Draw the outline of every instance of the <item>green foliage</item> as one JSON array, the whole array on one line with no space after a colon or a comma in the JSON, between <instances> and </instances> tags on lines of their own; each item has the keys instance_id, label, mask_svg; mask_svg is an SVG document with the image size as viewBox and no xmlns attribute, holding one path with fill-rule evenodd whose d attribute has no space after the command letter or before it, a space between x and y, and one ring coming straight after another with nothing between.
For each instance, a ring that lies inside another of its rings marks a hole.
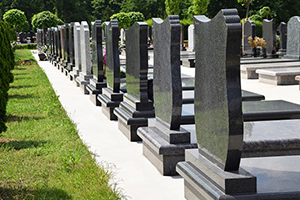
<instances>
[{"instance_id":1,"label":"green foliage","mask_svg":"<svg viewBox=\"0 0 300 200\"><path fill-rule=\"evenodd\" d=\"M7 107L8 122L7 125L7 131L1 135L0 156L0 184L1 186L0 199L59 199L63 200L70 199L107 199L116 200L122 197L115 185L111 180L111 173L108 167L100 166L96 164L95 155L93 155L83 143L78 135L75 124L70 120L60 103L57 96L51 86L47 77L42 70L36 63L32 65L17 65L13 71L16 77L9 91L9 101ZM28 55L32 55L29 50L19 50L16 54Z\"/></svg>"},{"instance_id":2,"label":"green foliage","mask_svg":"<svg viewBox=\"0 0 300 200\"><path fill-rule=\"evenodd\" d=\"M116 14L115 14L110 17L110 19L116 19L118 20L118 24L120 28L129 28L130 26L130 18L128 14L128 13L121 12Z\"/></svg>"},{"instance_id":3,"label":"green foliage","mask_svg":"<svg viewBox=\"0 0 300 200\"><path fill-rule=\"evenodd\" d=\"M182 1L178 0L165 0L165 4L166 10L167 15L179 15L180 13L180 2Z\"/></svg>"},{"instance_id":4,"label":"green foliage","mask_svg":"<svg viewBox=\"0 0 300 200\"><path fill-rule=\"evenodd\" d=\"M120 28L130 28L135 22L144 21L145 19L142 13L138 12L131 12L127 13L122 12L115 14L110 17L110 19L116 19L118 20L118 24Z\"/></svg>"},{"instance_id":5,"label":"green foliage","mask_svg":"<svg viewBox=\"0 0 300 200\"><path fill-rule=\"evenodd\" d=\"M203 14L207 11L207 7L208 7L210 1L208 0L193 0L192 3L192 4L189 8L189 13L191 13L193 15L198 15Z\"/></svg>"},{"instance_id":6,"label":"green foliage","mask_svg":"<svg viewBox=\"0 0 300 200\"><path fill-rule=\"evenodd\" d=\"M264 18L264 17L268 18L268 16L270 13L271 12L270 7L266 6L264 7L259 10L259 14Z\"/></svg>"},{"instance_id":7,"label":"green foliage","mask_svg":"<svg viewBox=\"0 0 300 200\"><path fill-rule=\"evenodd\" d=\"M152 18L145 21L148 25L148 27L152 27L153 23L153 19Z\"/></svg>"},{"instance_id":8,"label":"green foliage","mask_svg":"<svg viewBox=\"0 0 300 200\"><path fill-rule=\"evenodd\" d=\"M0 21L0 133L6 130L5 122L7 121L6 111L6 107L8 99L8 95L9 85L13 80L13 76L11 72L14 66L14 56L12 48L10 44L9 35L8 29L4 22Z\"/></svg>"},{"instance_id":9,"label":"green foliage","mask_svg":"<svg viewBox=\"0 0 300 200\"><path fill-rule=\"evenodd\" d=\"M256 36L261 37L262 37L262 22L260 21L256 21L252 20L256 25Z\"/></svg>"},{"instance_id":10,"label":"green foliage","mask_svg":"<svg viewBox=\"0 0 300 200\"><path fill-rule=\"evenodd\" d=\"M15 26L19 26L22 25L26 23L26 18L25 13L20 10L16 9L12 9L8 11L3 15L3 20L15 28L17 27Z\"/></svg>"},{"instance_id":11,"label":"green foliage","mask_svg":"<svg viewBox=\"0 0 300 200\"><path fill-rule=\"evenodd\" d=\"M32 50L37 49L37 44L17 44L15 48L18 49L31 49Z\"/></svg>"},{"instance_id":12,"label":"green foliage","mask_svg":"<svg viewBox=\"0 0 300 200\"><path fill-rule=\"evenodd\" d=\"M182 19L184 20L180 20L180 24L185 25L183 26L187 27L192 24L193 24L193 19Z\"/></svg>"},{"instance_id":13,"label":"green foliage","mask_svg":"<svg viewBox=\"0 0 300 200\"><path fill-rule=\"evenodd\" d=\"M31 22L34 29L38 28L42 29L44 24L46 29L54 26L57 26L59 22L61 22L54 14L49 11L44 11L34 15Z\"/></svg>"},{"instance_id":14,"label":"green foliage","mask_svg":"<svg viewBox=\"0 0 300 200\"><path fill-rule=\"evenodd\" d=\"M130 12L132 11L144 13L143 14L146 19L149 19L153 17L160 17L165 18L166 15L165 10L165 0L142 0L144 1L138 0L122 0L121 4L120 2L121 10L123 12Z\"/></svg>"},{"instance_id":15,"label":"green foliage","mask_svg":"<svg viewBox=\"0 0 300 200\"><path fill-rule=\"evenodd\" d=\"M99 19L103 22L105 21L109 21L110 18L113 14L121 12L120 11L120 4L119 0L115 1L111 0L92 0L91 3L92 8L92 12L94 19ZM130 11L132 11L131 9Z\"/></svg>"},{"instance_id":16,"label":"green foliage","mask_svg":"<svg viewBox=\"0 0 300 200\"><path fill-rule=\"evenodd\" d=\"M255 15L251 15L249 18L253 21L260 21L261 22L263 18L262 17L262 16L258 14L253 14Z\"/></svg>"}]
</instances>

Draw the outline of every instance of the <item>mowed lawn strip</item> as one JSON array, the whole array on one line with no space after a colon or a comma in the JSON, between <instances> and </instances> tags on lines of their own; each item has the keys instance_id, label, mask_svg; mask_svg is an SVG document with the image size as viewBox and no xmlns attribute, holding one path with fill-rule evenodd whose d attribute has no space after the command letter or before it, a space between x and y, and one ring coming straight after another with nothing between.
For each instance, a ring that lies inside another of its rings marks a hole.
<instances>
[{"instance_id":1,"label":"mowed lawn strip","mask_svg":"<svg viewBox=\"0 0 300 200\"><path fill-rule=\"evenodd\" d=\"M13 70L14 80L9 91L9 99L7 109L8 120L7 124L8 130L0 135L0 199L106 199L122 199L119 189L115 185L110 185L111 174L108 166L98 166L94 158L95 156L90 153L79 137L75 126L68 117L61 105L46 76L40 67L34 63L19 65ZM29 50L18 50L15 57L24 59L24 55L28 55Z\"/></svg>"}]
</instances>

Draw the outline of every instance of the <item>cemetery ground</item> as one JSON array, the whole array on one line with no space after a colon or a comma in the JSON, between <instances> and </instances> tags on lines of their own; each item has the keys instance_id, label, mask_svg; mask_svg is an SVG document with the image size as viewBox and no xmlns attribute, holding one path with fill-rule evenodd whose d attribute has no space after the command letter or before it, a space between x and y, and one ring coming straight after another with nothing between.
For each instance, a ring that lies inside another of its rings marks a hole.
<instances>
[{"instance_id":1,"label":"cemetery ground","mask_svg":"<svg viewBox=\"0 0 300 200\"><path fill-rule=\"evenodd\" d=\"M88 151L88 149L79 138L78 133L74 124L69 118L60 103L46 76L43 71L35 62L16 65L13 71L14 77L14 82L10 84L9 97L7 108L8 121L7 124L8 130L0 135L0 199L122 199L119 190L115 185L110 185L111 174L108 165L103 164L97 165L94 155ZM29 50L16 50L16 61L25 59L29 60L34 58Z\"/></svg>"}]
</instances>

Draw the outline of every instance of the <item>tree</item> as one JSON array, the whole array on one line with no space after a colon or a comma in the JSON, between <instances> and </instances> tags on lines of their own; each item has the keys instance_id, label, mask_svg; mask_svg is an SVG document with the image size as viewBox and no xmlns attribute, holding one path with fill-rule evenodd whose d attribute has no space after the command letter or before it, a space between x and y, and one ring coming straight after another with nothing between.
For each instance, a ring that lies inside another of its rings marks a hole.
<instances>
[{"instance_id":1,"label":"tree","mask_svg":"<svg viewBox=\"0 0 300 200\"><path fill-rule=\"evenodd\" d=\"M182 1L178 0L165 0L166 13L169 15L179 15L180 13L180 2Z\"/></svg>"},{"instance_id":2,"label":"tree","mask_svg":"<svg viewBox=\"0 0 300 200\"><path fill-rule=\"evenodd\" d=\"M49 11L44 11L34 15L32 19L32 25L34 29L39 28L44 28L45 25L45 28L53 27L58 25L59 20L54 14Z\"/></svg>"},{"instance_id":3,"label":"tree","mask_svg":"<svg viewBox=\"0 0 300 200\"><path fill-rule=\"evenodd\" d=\"M159 17L164 18L166 17L165 6L165 0L146 0L142 1L138 0L123 0L120 5L121 7L121 11L124 12L132 12L130 11L138 12L142 13L144 15L145 19L149 19L155 17Z\"/></svg>"},{"instance_id":4,"label":"tree","mask_svg":"<svg viewBox=\"0 0 300 200\"><path fill-rule=\"evenodd\" d=\"M207 10L207 8L209 4L209 0L193 0L192 3L192 4L189 8L189 13L191 13L193 15L197 15L204 14Z\"/></svg>"},{"instance_id":5,"label":"tree","mask_svg":"<svg viewBox=\"0 0 300 200\"><path fill-rule=\"evenodd\" d=\"M145 19L142 13L138 12L131 12L127 13L122 12L112 15L110 19L117 19L119 27L124 28L130 28L135 22L144 21Z\"/></svg>"},{"instance_id":6,"label":"tree","mask_svg":"<svg viewBox=\"0 0 300 200\"><path fill-rule=\"evenodd\" d=\"M242 4L242 6L246 6L247 9L246 14L246 20L248 20L249 11L250 5L251 4L253 0L237 0L238 3Z\"/></svg>"},{"instance_id":7,"label":"tree","mask_svg":"<svg viewBox=\"0 0 300 200\"><path fill-rule=\"evenodd\" d=\"M94 20L95 19L99 19L104 22L110 20L110 17L115 13L119 13L121 9L120 8L120 4L121 4L120 0L116 1L110 0L92 0L91 3L93 11L92 11ZM132 9L131 11L133 11Z\"/></svg>"},{"instance_id":8,"label":"tree","mask_svg":"<svg viewBox=\"0 0 300 200\"><path fill-rule=\"evenodd\" d=\"M3 18L5 22L6 22L10 25L16 30L16 27L19 26L20 26L26 23L26 18L25 13L20 10L16 9L12 9L8 11L3 15Z\"/></svg>"},{"instance_id":9,"label":"tree","mask_svg":"<svg viewBox=\"0 0 300 200\"><path fill-rule=\"evenodd\" d=\"M270 7L266 6L264 7L259 10L259 14L264 18L265 16L268 20L268 16L270 13L271 12Z\"/></svg>"}]
</instances>

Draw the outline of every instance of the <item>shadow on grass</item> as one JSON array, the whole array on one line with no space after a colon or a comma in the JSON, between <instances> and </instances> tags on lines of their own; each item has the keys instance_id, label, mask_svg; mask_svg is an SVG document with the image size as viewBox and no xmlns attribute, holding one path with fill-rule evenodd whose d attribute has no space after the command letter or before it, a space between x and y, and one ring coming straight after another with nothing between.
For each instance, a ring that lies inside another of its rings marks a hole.
<instances>
[{"instance_id":1,"label":"shadow on grass","mask_svg":"<svg viewBox=\"0 0 300 200\"><path fill-rule=\"evenodd\" d=\"M17 86L13 85L10 85L10 88L18 89L23 88L28 88L35 87L38 85L21 85Z\"/></svg>"},{"instance_id":2,"label":"shadow on grass","mask_svg":"<svg viewBox=\"0 0 300 200\"><path fill-rule=\"evenodd\" d=\"M22 67L15 67L14 70L28 70L26 68Z\"/></svg>"},{"instance_id":3,"label":"shadow on grass","mask_svg":"<svg viewBox=\"0 0 300 200\"><path fill-rule=\"evenodd\" d=\"M54 199L67 200L71 200L72 198L67 192L61 189L56 189L58 188L52 189L39 189L35 190L24 188L17 189L0 187L0 199L6 199L10 200L15 199Z\"/></svg>"},{"instance_id":4,"label":"shadow on grass","mask_svg":"<svg viewBox=\"0 0 300 200\"><path fill-rule=\"evenodd\" d=\"M18 72L20 73L13 73L14 76L25 75L29 74L25 72L24 73L22 72Z\"/></svg>"},{"instance_id":5,"label":"shadow on grass","mask_svg":"<svg viewBox=\"0 0 300 200\"><path fill-rule=\"evenodd\" d=\"M37 98L33 95L29 94L23 95L13 94L9 94L9 98L23 99L32 98Z\"/></svg>"},{"instance_id":6,"label":"shadow on grass","mask_svg":"<svg viewBox=\"0 0 300 200\"><path fill-rule=\"evenodd\" d=\"M35 117L21 116L11 115L6 116L8 117L8 120L6 121L11 122L19 122L23 121L36 120L44 119L44 117Z\"/></svg>"},{"instance_id":7,"label":"shadow on grass","mask_svg":"<svg viewBox=\"0 0 300 200\"><path fill-rule=\"evenodd\" d=\"M26 79L30 79L30 77L14 77L14 80L19 80Z\"/></svg>"},{"instance_id":8,"label":"shadow on grass","mask_svg":"<svg viewBox=\"0 0 300 200\"><path fill-rule=\"evenodd\" d=\"M10 140L3 138L5 139L0 139L0 147L2 148L18 150L30 148L34 148L42 146L48 142L44 141L30 141L32 140L26 141L22 141Z\"/></svg>"}]
</instances>

